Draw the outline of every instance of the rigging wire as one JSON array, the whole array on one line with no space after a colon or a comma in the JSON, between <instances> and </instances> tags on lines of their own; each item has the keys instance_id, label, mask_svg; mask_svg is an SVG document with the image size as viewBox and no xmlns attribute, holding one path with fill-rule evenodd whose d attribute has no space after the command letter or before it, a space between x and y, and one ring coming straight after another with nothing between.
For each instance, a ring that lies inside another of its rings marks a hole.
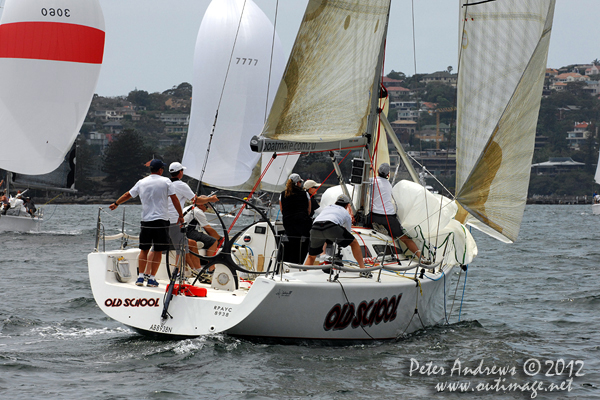
<instances>
[{"instance_id":1,"label":"rigging wire","mask_svg":"<svg viewBox=\"0 0 600 400\"><path fill-rule=\"evenodd\" d=\"M279 0L277 0L275 8L275 13L273 27L273 31L271 47L270 62L266 93L265 110L264 121L266 122L267 118L267 114L269 107L269 98L271 78L272 69L273 63L274 47L276 35L277 18L278 12L278 8Z\"/></svg>"},{"instance_id":2,"label":"rigging wire","mask_svg":"<svg viewBox=\"0 0 600 400\"><path fill-rule=\"evenodd\" d=\"M412 0L411 3L412 28L413 50L414 76L416 80L417 72L417 66L416 45L416 39L415 26L416 28L415 19L415 13L414 0ZM427 198L427 194L424 190L423 194L425 201L426 215L429 215L428 205ZM431 237L429 233L430 232L429 225L429 218L426 219L428 228L427 230L428 234L428 242L431 242ZM418 103L418 96L417 101ZM439 224L438 227L439 230Z\"/></svg>"},{"instance_id":3,"label":"rigging wire","mask_svg":"<svg viewBox=\"0 0 600 400\"><path fill-rule=\"evenodd\" d=\"M264 122L266 123L268 117L269 105L269 97L271 80L271 76L273 64L274 47L275 43L276 35L276 29L278 16L278 12L279 0L277 0L275 7L275 13L273 27L273 31L271 47L271 54L269 72L267 86L267 94L265 103L265 107ZM290 153L285 155L285 160L279 172L276 182L279 183L281 180L282 175L289 158ZM262 153L260 162L262 166L262 164ZM274 152L273 160L276 157ZM271 204L273 199L273 195L271 198ZM262 181L262 175L261 178Z\"/></svg>"}]
</instances>

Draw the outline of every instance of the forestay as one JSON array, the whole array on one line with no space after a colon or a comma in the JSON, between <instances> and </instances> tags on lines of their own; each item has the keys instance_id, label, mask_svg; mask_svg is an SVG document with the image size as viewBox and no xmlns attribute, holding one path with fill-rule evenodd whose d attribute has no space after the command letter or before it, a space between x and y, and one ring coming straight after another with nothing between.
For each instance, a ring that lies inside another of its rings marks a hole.
<instances>
[{"instance_id":1,"label":"forestay","mask_svg":"<svg viewBox=\"0 0 600 400\"><path fill-rule=\"evenodd\" d=\"M98 0L55 0L51 2L42 2L34 0L6 0L0 22L0 116L2 132L0 151L0 168L24 174L43 174L54 170L61 164L72 145L87 114L97 82L103 57L105 33L102 12Z\"/></svg>"},{"instance_id":2,"label":"forestay","mask_svg":"<svg viewBox=\"0 0 600 400\"><path fill-rule=\"evenodd\" d=\"M361 136L366 132L372 89L377 69L378 58L385 33L390 0L338 0L334 1L310 0L303 19L271 111L262 133L264 138L295 142L312 143L332 142ZM310 146L292 146L289 150L312 150Z\"/></svg>"},{"instance_id":3,"label":"forestay","mask_svg":"<svg viewBox=\"0 0 600 400\"><path fill-rule=\"evenodd\" d=\"M216 187L236 190L251 190L258 179L272 154L262 156L252 152L249 146L250 138L260 132L273 99L284 69L284 58L280 40L274 33L274 27L262 10L252 0L214 0L208 7L201 23L197 38L194 62L193 95L189 130L182 163L186 166L185 175L198 179L202 178L203 182ZM280 156L269 169L264 181L269 188L280 189L277 185L284 183L298 156ZM213 135L204 175L202 172L211 135Z\"/></svg>"},{"instance_id":4,"label":"forestay","mask_svg":"<svg viewBox=\"0 0 600 400\"><path fill-rule=\"evenodd\" d=\"M514 241L517 237L525 206L537 123L555 3L555 0L504 0L468 5L469 1L461 0L461 10L458 88L457 145L457 201L472 215L499 233L504 240Z\"/></svg>"}]
</instances>

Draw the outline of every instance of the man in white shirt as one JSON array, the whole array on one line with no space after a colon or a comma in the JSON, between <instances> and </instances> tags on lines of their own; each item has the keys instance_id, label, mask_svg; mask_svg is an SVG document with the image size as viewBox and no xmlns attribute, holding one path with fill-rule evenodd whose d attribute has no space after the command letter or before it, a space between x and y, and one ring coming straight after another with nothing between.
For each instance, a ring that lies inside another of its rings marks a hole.
<instances>
[{"instance_id":1,"label":"man in white shirt","mask_svg":"<svg viewBox=\"0 0 600 400\"><path fill-rule=\"evenodd\" d=\"M187 183L181 181L186 168L180 162L172 162L169 167L169 171L171 175L171 181L181 208L184 206L186 201L190 201L194 204L199 205L218 201L218 199L215 195L211 196L196 196ZM169 204L169 220L171 224L169 230L169 234L173 245L172 249L180 250L184 246L187 244L186 234L175 224L178 216L177 212L173 204Z\"/></svg>"},{"instance_id":2,"label":"man in white shirt","mask_svg":"<svg viewBox=\"0 0 600 400\"><path fill-rule=\"evenodd\" d=\"M153 159L150 163L150 175L140 180L127 192L108 207L112 210L116 209L119 205L132 198L139 196L142 204L142 213L139 249L140 247L140 254L138 258L139 275L135 285L142 286L147 279L147 287L157 287L158 283L155 277L159 267L162 256L162 251L167 251L170 246L168 232L169 220L168 209L169 197L178 215L176 223L182 226L183 222L182 210L171 181L167 178L162 176L165 165L161 160ZM149 252L152 247L154 250L149 258Z\"/></svg>"},{"instance_id":3,"label":"man in white shirt","mask_svg":"<svg viewBox=\"0 0 600 400\"><path fill-rule=\"evenodd\" d=\"M195 205L202 206L209 202L214 202L218 201L217 195L207 196L196 196L187 183L181 181L186 168L180 162L172 162L169 167L169 171L171 175L171 180L181 207L184 207L186 201L190 201ZM187 228L182 231L178 225L173 225L173 221L177 216L176 211L172 204L169 204L169 214L171 225L169 231L170 238L172 243L171 249L178 250L178 254L184 247L186 254L186 262L194 269L201 269L200 260L195 256L188 253L190 249L198 255L198 248L196 242L186 237L188 231ZM184 221L187 226L190 221L184 214ZM208 251L207 255L214 255L214 252ZM204 246L207 248L214 244L213 243ZM216 244L212 247L216 248Z\"/></svg>"},{"instance_id":4,"label":"man in white shirt","mask_svg":"<svg viewBox=\"0 0 600 400\"><path fill-rule=\"evenodd\" d=\"M365 268L362 252L358 242L351 233L352 221L349 205L351 201L347 195L342 194L337 199L335 204L325 207L315 219L310 232L310 245L309 252L304 265L313 265L317 255L321 254L325 243L332 243L336 242L339 247L346 247L350 245L353 255L361 268Z\"/></svg>"},{"instance_id":5,"label":"man in white shirt","mask_svg":"<svg viewBox=\"0 0 600 400\"><path fill-rule=\"evenodd\" d=\"M378 175L373 181L372 204L371 212L367 217L367 227L373 227L373 224L378 224L384 227L390 236L395 240L401 240L416 257L421 259L421 253L416 244L411 238L407 236L397 217L395 204L392 193L392 186L388 179L390 172L390 166L386 163L382 163L378 169Z\"/></svg>"}]
</instances>

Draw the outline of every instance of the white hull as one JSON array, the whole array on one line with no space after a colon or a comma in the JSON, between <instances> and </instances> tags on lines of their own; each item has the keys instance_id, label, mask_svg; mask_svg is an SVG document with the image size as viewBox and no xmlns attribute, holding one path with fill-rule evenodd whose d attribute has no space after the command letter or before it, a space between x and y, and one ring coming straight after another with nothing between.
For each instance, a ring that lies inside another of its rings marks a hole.
<instances>
[{"instance_id":1,"label":"white hull","mask_svg":"<svg viewBox=\"0 0 600 400\"><path fill-rule=\"evenodd\" d=\"M422 282L422 296L414 281L398 277L388 272L383 272L381 282L377 281L377 275L370 279L358 277L358 273L342 272L337 282L328 282L328 276L321 271L312 271L284 275L283 279L277 278L273 280L274 287L260 306L238 324L227 330L228 334L239 336L299 340L376 340L395 339L400 335L443 322L444 318L443 302L445 297L443 280ZM419 316L415 315L415 305L419 312Z\"/></svg>"},{"instance_id":2,"label":"white hull","mask_svg":"<svg viewBox=\"0 0 600 400\"><path fill-rule=\"evenodd\" d=\"M27 215L2 215L0 218L0 232L10 231L15 232L36 232L40 230L41 219L37 217L33 218Z\"/></svg>"},{"instance_id":3,"label":"white hull","mask_svg":"<svg viewBox=\"0 0 600 400\"><path fill-rule=\"evenodd\" d=\"M108 316L138 331L190 337L221 332L238 336L295 340L350 340L393 339L404 333L408 333L444 321L444 278L441 273L427 275L418 288L413 279L404 278L390 272L383 272L379 282L376 274L370 279L359 277L358 272L341 272L338 281L330 282L321 270L289 273L273 277L258 277L252 285L243 282L239 289L231 292L212 288L208 285L196 284L207 289L207 297L174 296L168 310L172 318L161 319L168 279L163 275L158 288L140 287L134 285L135 277L125 283L117 282L112 267L114 258L124 257L135 267L138 249L102 253L92 253L88 257L90 279L93 293L98 305ZM416 307L420 315L414 314ZM414 276L414 269L408 276Z\"/></svg>"},{"instance_id":4,"label":"white hull","mask_svg":"<svg viewBox=\"0 0 600 400\"><path fill-rule=\"evenodd\" d=\"M427 271L424 276L417 276L418 286L415 279L417 263L403 275L399 272L374 270L372 278L360 277L358 268L346 272L341 271L337 280L330 280L330 276L320 269L300 271L286 267L283 274L260 276L253 280L241 280L238 288L224 290L217 285L220 267L226 276L230 270L219 264L212 285L195 283L208 291L206 297L174 296L167 310L172 318L161 319L168 282L164 259L157 276L160 286L156 288L139 287L134 284L138 249L90 253L88 257L90 281L95 300L101 309L110 317L142 333L154 333L182 337L190 337L220 332L243 337L264 338L287 341L299 340L356 341L394 339L402 334L412 332L444 321L444 288L450 286L446 281L452 267L436 268L434 273ZM355 228L373 255L373 244L385 245L385 236L367 229ZM249 242L256 249L263 248L268 255L273 249L269 235L253 234L254 226L245 233L252 236ZM121 257L129 263L133 278L125 283L117 281L115 273L115 261ZM253 255L254 265L260 265L257 270L270 268L268 258L263 264ZM348 248L342 252L343 260L352 259ZM398 262L385 262L390 268L398 267ZM402 260L402 266L409 266L409 260ZM238 253L238 259L245 255Z\"/></svg>"},{"instance_id":5,"label":"white hull","mask_svg":"<svg viewBox=\"0 0 600 400\"><path fill-rule=\"evenodd\" d=\"M592 204L592 213L595 215L600 215L600 204Z\"/></svg>"}]
</instances>

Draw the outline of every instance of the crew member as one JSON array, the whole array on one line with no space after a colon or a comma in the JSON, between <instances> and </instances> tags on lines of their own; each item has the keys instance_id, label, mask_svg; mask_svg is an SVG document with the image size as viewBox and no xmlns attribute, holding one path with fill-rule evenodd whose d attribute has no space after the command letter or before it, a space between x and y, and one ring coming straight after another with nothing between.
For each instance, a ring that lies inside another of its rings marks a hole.
<instances>
[{"instance_id":1,"label":"crew member","mask_svg":"<svg viewBox=\"0 0 600 400\"><path fill-rule=\"evenodd\" d=\"M382 163L378 169L378 176L373 180L372 207L371 213L367 217L367 226L372 228L374 223L383 226L394 240L400 239L416 257L421 259L421 253L416 244L411 238L406 235L397 217L395 204L392 194L392 187L388 179L390 171L390 166L386 163Z\"/></svg>"},{"instance_id":2,"label":"crew member","mask_svg":"<svg viewBox=\"0 0 600 400\"><path fill-rule=\"evenodd\" d=\"M284 251L283 260L291 263L301 264L304 260L308 251L310 232L312 221L310 217L311 209L309 194L302 189L303 181L298 174L292 173L286 183L286 188L280 195L279 202L282 218L283 225L288 241L284 245Z\"/></svg>"},{"instance_id":3,"label":"crew member","mask_svg":"<svg viewBox=\"0 0 600 400\"><path fill-rule=\"evenodd\" d=\"M139 243L140 253L138 259L139 276L136 282L136 286L143 286L145 281L148 287L157 287L158 283L155 277L159 267L163 251L169 251L170 243L168 231L169 223L168 204L170 200L177 211L178 217L176 223L182 226L183 222L182 210L171 181L167 178L162 176L166 165L160 159L153 159L150 163L150 175L140 180L127 192L108 207L114 211L118 206L133 197L139 196L142 204L141 230L139 237ZM148 258L151 247L153 248L152 257Z\"/></svg>"},{"instance_id":4,"label":"crew member","mask_svg":"<svg viewBox=\"0 0 600 400\"><path fill-rule=\"evenodd\" d=\"M350 204L351 200L347 195L343 194L339 196L334 204L324 207L320 214L316 217L310 232L310 249L304 265L313 265L317 255L321 254L325 243L331 244L334 243L343 248L349 245L353 255L361 268L365 268L362 251L358 242L351 233L352 221ZM362 276L369 277L372 275L366 272Z\"/></svg>"}]
</instances>

